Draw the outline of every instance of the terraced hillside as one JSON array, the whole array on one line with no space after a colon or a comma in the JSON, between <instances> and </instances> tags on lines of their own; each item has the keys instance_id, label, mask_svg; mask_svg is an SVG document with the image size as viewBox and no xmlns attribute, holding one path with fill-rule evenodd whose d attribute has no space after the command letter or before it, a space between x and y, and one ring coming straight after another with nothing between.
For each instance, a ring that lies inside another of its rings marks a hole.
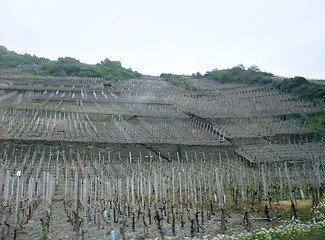
<instances>
[{"instance_id":1,"label":"terraced hillside","mask_svg":"<svg viewBox=\"0 0 325 240\"><path fill-rule=\"evenodd\" d=\"M310 199L315 207L322 196L324 179L324 165L325 149L322 137L306 128L302 123L283 119L284 114L313 112L317 110L314 104L277 91L270 84L256 85L218 83L207 79L188 79L194 90L185 92L173 91L174 86L160 77L144 76L140 78L111 82L97 78L28 76L2 71L0 78L0 151L1 169L0 174L1 230L3 238L34 239L54 238L59 239L97 239L108 238L114 228L117 239L149 238L171 236L186 237L203 235L212 237L221 232L229 233L252 229L292 217L290 213L279 218L272 209L272 203L290 199L294 210L296 199ZM265 202L265 209L257 207Z\"/></svg>"}]
</instances>

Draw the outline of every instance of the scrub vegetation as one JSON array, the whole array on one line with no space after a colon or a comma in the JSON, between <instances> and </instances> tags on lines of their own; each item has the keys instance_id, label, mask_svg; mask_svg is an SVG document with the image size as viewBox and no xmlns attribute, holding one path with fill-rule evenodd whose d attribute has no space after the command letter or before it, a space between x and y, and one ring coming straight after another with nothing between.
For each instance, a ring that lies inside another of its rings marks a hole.
<instances>
[{"instance_id":1,"label":"scrub vegetation","mask_svg":"<svg viewBox=\"0 0 325 240\"><path fill-rule=\"evenodd\" d=\"M69 76L78 77L91 77L102 78L106 80L112 81L123 80L130 78L136 78L141 76L141 74L131 69L127 69L122 67L120 61L110 61L108 58L95 65L92 65L80 63L80 61L70 57L60 58L57 60L53 61L44 58L40 58L26 54L24 55L18 54L12 51L8 51L4 46L0 46L0 67L4 68L9 67L17 67L23 65L31 65L35 68L33 68L24 72L32 75L49 76L56 76L65 77Z\"/></svg>"}]
</instances>

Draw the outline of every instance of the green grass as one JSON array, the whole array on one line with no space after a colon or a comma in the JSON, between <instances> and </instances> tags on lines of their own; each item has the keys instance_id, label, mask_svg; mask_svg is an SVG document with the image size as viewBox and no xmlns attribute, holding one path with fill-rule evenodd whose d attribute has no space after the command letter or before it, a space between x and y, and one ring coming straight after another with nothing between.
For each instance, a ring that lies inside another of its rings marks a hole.
<instances>
[{"instance_id":1,"label":"green grass","mask_svg":"<svg viewBox=\"0 0 325 240\"><path fill-rule=\"evenodd\" d=\"M184 76L171 74L169 74L163 73L159 76L165 79L167 81L171 83L172 86L173 84L173 92L176 93L180 93L188 91L196 91L197 89L197 88L188 82L189 78Z\"/></svg>"},{"instance_id":2,"label":"green grass","mask_svg":"<svg viewBox=\"0 0 325 240\"><path fill-rule=\"evenodd\" d=\"M267 239L290 240L310 239L317 240L325 239L325 228L315 228L317 229L312 229L306 230L302 232L288 231L277 231L277 229L274 233L268 234L262 232L258 232L249 238L245 237L241 239L247 239L251 240L256 239Z\"/></svg>"},{"instance_id":3,"label":"green grass","mask_svg":"<svg viewBox=\"0 0 325 240\"><path fill-rule=\"evenodd\" d=\"M318 111L310 113L300 113L283 115L282 117L286 120L296 120L296 123L300 123L300 125L305 127L315 132L316 132L322 136L325 136L325 105L321 104Z\"/></svg>"},{"instance_id":4,"label":"green grass","mask_svg":"<svg viewBox=\"0 0 325 240\"><path fill-rule=\"evenodd\" d=\"M281 222L282 224L274 228L267 229L263 228L262 229L254 230L251 234L247 234L239 235L237 239L245 239L249 240L258 239L270 239L287 240L291 239L295 240L306 239L317 239L315 240L325 239L325 205L321 204L312 211L307 208L308 203L306 202L301 203L301 208L297 212L299 220L291 221L285 221Z\"/></svg>"}]
</instances>

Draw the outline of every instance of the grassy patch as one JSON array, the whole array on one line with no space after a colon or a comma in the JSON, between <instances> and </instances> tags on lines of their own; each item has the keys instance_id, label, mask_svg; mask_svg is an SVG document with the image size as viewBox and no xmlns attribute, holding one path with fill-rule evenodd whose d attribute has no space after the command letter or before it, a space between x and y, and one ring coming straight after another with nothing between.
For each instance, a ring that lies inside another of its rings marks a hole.
<instances>
[{"instance_id":1,"label":"grassy patch","mask_svg":"<svg viewBox=\"0 0 325 240\"><path fill-rule=\"evenodd\" d=\"M164 73L159 76L165 79L165 80L169 82L174 86L173 90L175 93L179 93L189 91L196 91L197 89L196 87L190 84L188 80L190 78L183 76L179 75L169 74Z\"/></svg>"},{"instance_id":2,"label":"grassy patch","mask_svg":"<svg viewBox=\"0 0 325 240\"><path fill-rule=\"evenodd\" d=\"M278 227L272 228L267 229L263 228L255 230L251 233L242 233L232 237L236 239L246 239L250 240L257 239L277 239L282 240L291 239L295 240L302 239L325 239L325 205L324 203L320 205L311 211L310 210L311 204L310 200L299 200L297 203L297 213L303 221L299 220L291 221L282 221ZM282 209L282 211L289 208L291 204L290 201L282 201L277 204L273 204L275 209ZM233 238L227 238L227 236L219 239L235 239Z\"/></svg>"},{"instance_id":3,"label":"grassy patch","mask_svg":"<svg viewBox=\"0 0 325 240\"><path fill-rule=\"evenodd\" d=\"M290 229L282 231L283 230L274 230L274 232L270 233L266 233L262 231L260 231L256 233L252 236L248 238L241 238L244 239L267 239L290 240L311 239L324 239L325 237L325 227L320 227L322 228L316 228L308 229L300 231L295 231L295 229Z\"/></svg>"},{"instance_id":4,"label":"grassy patch","mask_svg":"<svg viewBox=\"0 0 325 240\"><path fill-rule=\"evenodd\" d=\"M319 111L311 113L302 113L283 115L282 118L286 120L296 120L296 123L298 123L310 129L311 130L316 132L322 136L325 136L325 104L320 104L319 107Z\"/></svg>"}]
</instances>

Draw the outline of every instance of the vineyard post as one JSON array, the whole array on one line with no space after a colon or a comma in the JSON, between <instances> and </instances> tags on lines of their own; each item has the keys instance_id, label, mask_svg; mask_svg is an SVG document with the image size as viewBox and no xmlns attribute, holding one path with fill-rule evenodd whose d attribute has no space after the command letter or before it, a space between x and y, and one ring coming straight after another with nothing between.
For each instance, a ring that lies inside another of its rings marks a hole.
<instances>
[{"instance_id":1,"label":"vineyard post","mask_svg":"<svg viewBox=\"0 0 325 240\"><path fill-rule=\"evenodd\" d=\"M180 206L181 218L180 216L181 220L181 226L183 229L184 225L184 214L183 201L182 188L181 173L180 171L179 173L179 202Z\"/></svg>"},{"instance_id":2,"label":"vineyard post","mask_svg":"<svg viewBox=\"0 0 325 240\"><path fill-rule=\"evenodd\" d=\"M164 239L164 235L162 230L161 223L162 217L160 217L159 212L159 206L158 201L159 203L158 194L158 184L157 173L155 170L154 175L155 173L154 178L155 195L155 206L156 210L155 210L156 212L155 217L154 217L157 223L159 232L161 235L162 239ZM161 195L161 192L160 193Z\"/></svg>"},{"instance_id":3,"label":"vineyard post","mask_svg":"<svg viewBox=\"0 0 325 240\"><path fill-rule=\"evenodd\" d=\"M197 225L195 224L195 220L196 214L195 216L196 211L194 199L194 190L192 176L192 165L190 168L190 173L188 179L188 203L190 200L190 203L191 207L188 207L188 213L190 213L188 217L188 219L191 223L191 237L196 237L197 231Z\"/></svg>"},{"instance_id":4,"label":"vineyard post","mask_svg":"<svg viewBox=\"0 0 325 240\"><path fill-rule=\"evenodd\" d=\"M17 179L17 187L16 191L17 191L16 195L16 199L15 214L15 225L14 236L16 237L17 232L19 225L19 210L20 196L19 192L20 186L20 181L21 171L17 171L16 173Z\"/></svg>"},{"instance_id":5,"label":"vineyard post","mask_svg":"<svg viewBox=\"0 0 325 240\"><path fill-rule=\"evenodd\" d=\"M46 222L46 226L47 236L49 231L50 217L50 211L51 195L51 181L50 174L48 171L47 175L46 186L46 193L45 210Z\"/></svg>"},{"instance_id":6,"label":"vineyard post","mask_svg":"<svg viewBox=\"0 0 325 240\"><path fill-rule=\"evenodd\" d=\"M173 216L172 225L172 231L174 236L176 236L175 225L175 170L173 166L172 171L172 212Z\"/></svg>"},{"instance_id":7,"label":"vineyard post","mask_svg":"<svg viewBox=\"0 0 325 240\"><path fill-rule=\"evenodd\" d=\"M283 200L283 184L282 171L280 167L279 166L278 171L280 183L280 198L282 202Z\"/></svg>"},{"instance_id":8,"label":"vineyard post","mask_svg":"<svg viewBox=\"0 0 325 240\"><path fill-rule=\"evenodd\" d=\"M59 163L59 150L57 150L56 166L57 169L56 170L56 185L58 185L59 177L59 170L60 172Z\"/></svg>"},{"instance_id":9,"label":"vineyard post","mask_svg":"<svg viewBox=\"0 0 325 240\"><path fill-rule=\"evenodd\" d=\"M312 165L313 165L310 171L311 171L312 175L312 185L311 189L312 197L312 204L313 208L317 206L318 204L319 199L318 198L318 193L317 189L318 189L316 185L317 185L316 183L316 179L318 172L317 170L318 164L316 164L313 160Z\"/></svg>"},{"instance_id":10,"label":"vineyard post","mask_svg":"<svg viewBox=\"0 0 325 240\"><path fill-rule=\"evenodd\" d=\"M318 188L319 196L318 194L319 200L322 198L323 193L323 189L321 179L321 173L320 169L321 165L321 159L316 165L315 167L317 167L316 170L316 172L318 180Z\"/></svg>"},{"instance_id":11,"label":"vineyard post","mask_svg":"<svg viewBox=\"0 0 325 240\"><path fill-rule=\"evenodd\" d=\"M148 213L149 225L151 225L151 191L152 193L151 188L151 177L149 173L148 176Z\"/></svg>"},{"instance_id":12,"label":"vineyard post","mask_svg":"<svg viewBox=\"0 0 325 240\"><path fill-rule=\"evenodd\" d=\"M215 171L216 177L217 193L218 197L219 207L221 214L221 232L224 233L226 229L226 224L225 226L226 221L225 216L224 201L224 197L223 186L222 188L221 183L219 173L218 167L217 166Z\"/></svg>"},{"instance_id":13,"label":"vineyard post","mask_svg":"<svg viewBox=\"0 0 325 240\"><path fill-rule=\"evenodd\" d=\"M245 192L244 179L242 178L246 177L244 175L244 170L242 166L241 165L240 176L240 181L241 187L242 199L244 210L244 214L243 223L247 231L250 231L251 229L251 224L249 218L249 213L247 203L247 196Z\"/></svg>"},{"instance_id":14,"label":"vineyard post","mask_svg":"<svg viewBox=\"0 0 325 240\"><path fill-rule=\"evenodd\" d=\"M7 222L7 207L9 194L10 182L10 172L8 169L6 172L6 178L4 188L3 210L2 211L4 212L2 216L2 239L6 239L6 227L8 231L9 230L9 226Z\"/></svg>"},{"instance_id":15,"label":"vineyard post","mask_svg":"<svg viewBox=\"0 0 325 240\"><path fill-rule=\"evenodd\" d=\"M28 189L28 211L26 223L30 220L32 212L32 203L33 199L34 183L34 179L32 176L29 180Z\"/></svg>"},{"instance_id":16,"label":"vineyard post","mask_svg":"<svg viewBox=\"0 0 325 240\"><path fill-rule=\"evenodd\" d=\"M78 240L79 238L79 204L79 191L80 183L79 178L79 174L78 172L79 170L76 166L75 173L75 205L74 216L75 234L75 240Z\"/></svg>"},{"instance_id":17,"label":"vineyard post","mask_svg":"<svg viewBox=\"0 0 325 240\"><path fill-rule=\"evenodd\" d=\"M287 162L285 161L284 163L286 176L288 184L289 190L290 199L291 203L291 208L293 215L294 219L297 219L296 211L295 207L294 200L292 192L290 177L289 172L287 166Z\"/></svg>"},{"instance_id":18,"label":"vineyard post","mask_svg":"<svg viewBox=\"0 0 325 240\"><path fill-rule=\"evenodd\" d=\"M298 178L299 187L299 191L300 199L304 199L304 193L302 189L302 184L300 170L301 169L297 168L296 163L296 161L294 161L294 166L296 175Z\"/></svg>"},{"instance_id":19,"label":"vineyard post","mask_svg":"<svg viewBox=\"0 0 325 240\"><path fill-rule=\"evenodd\" d=\"M203 227L204 223L204 204L205 206L204 202L203 197L203 192L201 184L200 186L200 197L201 213L201 224ZM204 185L204 191L206 191L206 187Z\"/></svg>"},{"instance_id":20,"label":"vineyard post","mask_svg":"<svg viewBox=\"0 0 325 240\"><path fill-rule=\"evenodd\" d=\"M196 225L196 231L199 232L200 225L199 222L199 217L198 200L198 196L197 189L196 176L194 175L197 175L193 173L193 169L192 167L193 181L193 187L192 185L193 189L194 197L195 213L194 213Z\"/></svg>"},{"instance_id":21,"label":"vineyard post","mask_svg":"<svg viewBox=\"0 0 325 240\"><path fill-rule=\"evenodd\" d=\"M134 172L132 172L131 185L131 193L132 209L132 229L134 233L135 230L135 202L134 187Z\"/></svg>"},{"instance_id":22,"label":"vineyard post","mask_svg":"<svg viewBox=\"0 0 325 240\"><path fill-rule=\"evenodd\" d=\"M264 197L265 205L265 213L268 220L269 221L271 221L271 214L270 210L271 210L269 205L267 204L270 204L269 198L270 196L269 197L268 187L266 182L265 175L264 164L262 164L261 167L262 176L263 186Z\"/></svg>"},{"instance_id":23,"label":"vineyard post","mask_svg":"<svg viewBox=\"0 0 325 240\"><path fill-rule=\"evenodd\" d=\"M89 204L88 203L88 178L86 177L84 178L83 189L83 195L84 211L84 219L87 219L88 217Z\"/></svg>"}]
</instances>

